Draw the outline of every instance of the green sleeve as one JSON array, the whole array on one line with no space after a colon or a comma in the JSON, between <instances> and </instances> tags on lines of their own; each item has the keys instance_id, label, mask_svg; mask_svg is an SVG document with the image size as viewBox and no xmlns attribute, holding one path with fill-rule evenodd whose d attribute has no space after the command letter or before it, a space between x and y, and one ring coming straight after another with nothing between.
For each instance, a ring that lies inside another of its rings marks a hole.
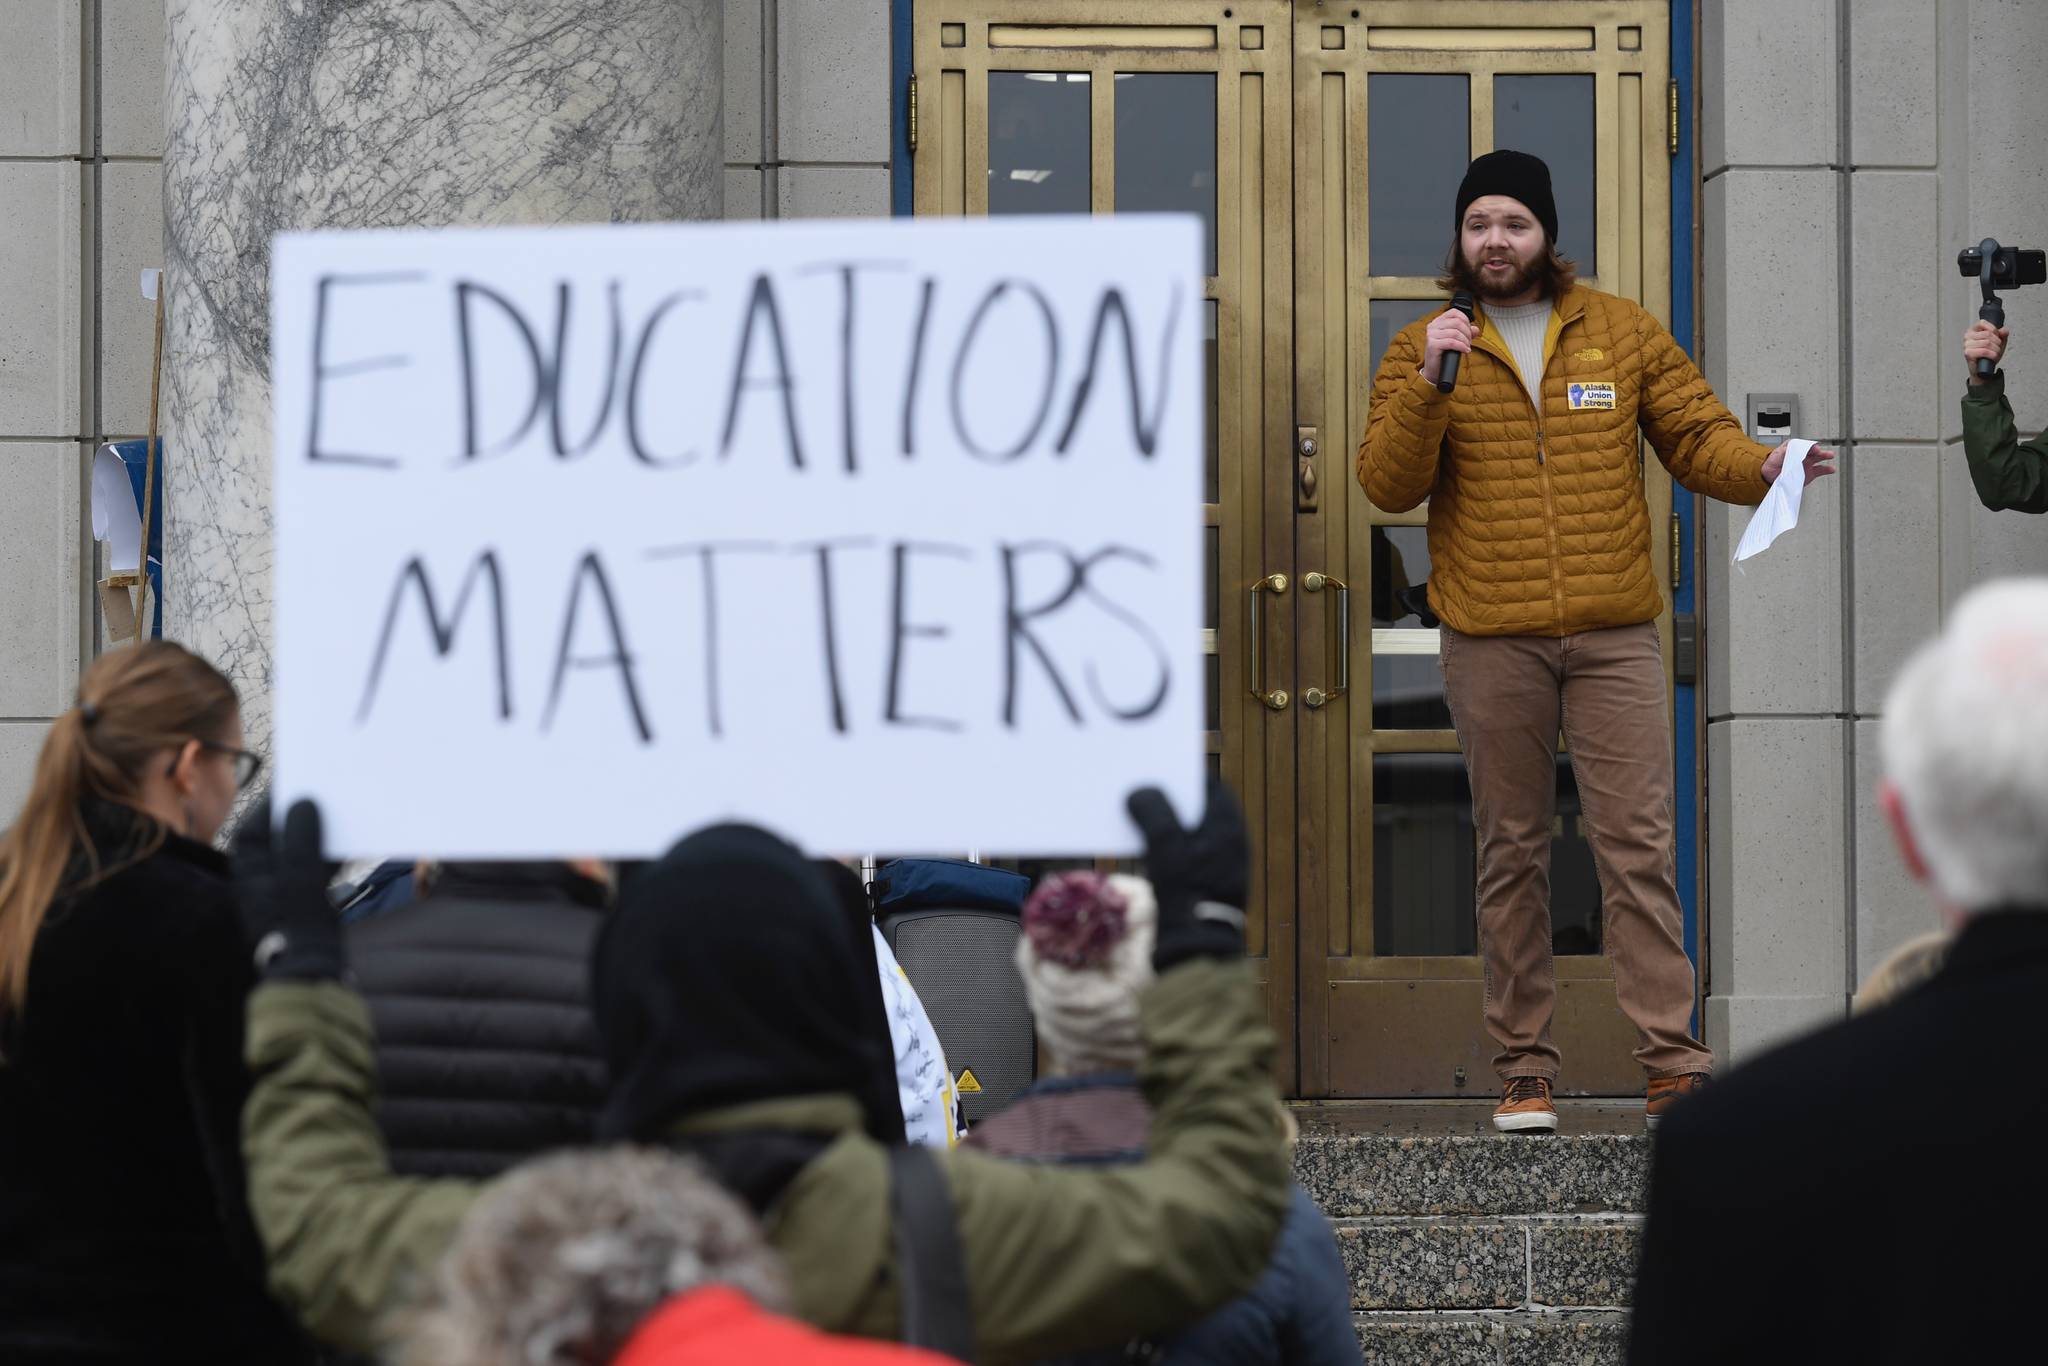
<instances>
[{"instance_id":1,"label":"green sleeve","mask_svg":"<svg viewBox=\"0 0 2048 1366\"><path fill-rule=\"evenodd\" d=\"M431 1181L393 1176L371 1109L376 1067L370 1019L360 996L336 983L261 984L249 997L246 1048L254 1085L242 1120L251 1209L266 1251L271 1291L321 1340L353 1351L375 1351L389 1315L428 1275L482 1186L463 1181Z\"/></svg>"},{"instance_id":2,"label":"green sleeve","mask_svg":"<svg viewBox=\"0 0 2048 1366\"><path fill-rule=\"evenodd\" d=\"M1053 1167L1004 1161L963 1148L947 1156L982 1357L991 1363L1033 1360L1121 1342L1179 1327L1249 1289L1265 1269L1288 1207L1291 1185L1278 1100L1269 1071L1275 1038L1264 1022L1260 996L1246 964L1197 961L1174 968L1148 989L1141 1006L1147 1053L1140 1080L1155 1113L1147 1160L1120 1168Z\"/></svg>"},{"instance_id":3,"label":"green sleeve","mask_svg":"<svg viewBox=\"0 0 2048 1366\"><path fill-rule=\"evenodd\" d=\"M2026 443L2020 442L2013 414L2004 392L2004 374L2001 369L1980 385L1972 385L1961 402L1965 454L1971 478L1983 505L1993 510L2015 510L2034 513L2048 512L2048 434Z\"/></svg>"}]
</instances>

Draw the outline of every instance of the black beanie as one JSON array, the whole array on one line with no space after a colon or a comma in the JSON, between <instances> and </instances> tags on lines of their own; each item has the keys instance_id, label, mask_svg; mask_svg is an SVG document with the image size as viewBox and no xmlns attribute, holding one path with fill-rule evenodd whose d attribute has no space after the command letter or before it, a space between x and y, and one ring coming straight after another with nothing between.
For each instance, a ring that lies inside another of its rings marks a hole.
<instances>
[{"instance_id":1,"label":"black beanie","mask_svg":"<svg viewBox=\"0 0 2048 1366\"><path fill-rule=\"evenodd\" d=\"M1519 151L1503 149L1485 154L1472 161L1459 187L1454 218L1454 230L1461 231L1466 210L1476 199L1490 195L1503 195L1517 200L1530 210L1544 229L1551 244L1555 244L1560 234L1549 169L1541 158Z\"/></svg>"},{"instance_id":2,"label":"black beanie","mask_svg":"<svg viewBox=\"0 0 2048 1366\"><path fill-rule=\"evenodd\" d=\"M609 1070L609 1095L596 1127L599 1142L659 1141L676 1122L708 1110L785 1097L840 1093L859 1101L869 1134L883 1142L901 1142L902 1116L872 941L856 942L850 919L819 869L788 843L757 827L727 824L698 830L634 878L600 932L591 961L591 1001L598 1038Z\"/></svg>"}]
</instances>

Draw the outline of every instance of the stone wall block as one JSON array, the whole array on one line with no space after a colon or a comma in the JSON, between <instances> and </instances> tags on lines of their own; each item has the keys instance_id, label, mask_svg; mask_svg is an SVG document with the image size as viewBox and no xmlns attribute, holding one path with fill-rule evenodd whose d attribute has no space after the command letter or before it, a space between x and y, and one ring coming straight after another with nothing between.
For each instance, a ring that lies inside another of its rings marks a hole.
<instances>
[{"instance_id":1,"label":"stone wall block","mask_svg":"<svg viewBox=\"0 0 2048 1366\"><path fill-rule=\"evenodd\" d=\"M78 156L91 153L91 129L83 115L82 81L86 49L81 30L82 5L76 0L9 0L0 10L0 157Z\"/></svg>"},{"instance_id":2,"label":"stone wall block","mask_svg":"<svg viewBox=\"0 0 2048 1366\"><path fill-rule=\"evenodd\" d=\"M2048 6L2028 0L1977 0L1969 6L1966 167L1968 191L1968 225L1959 241L1941 244L1951 256L1944 270L1964 291L1968 321L1974 319L1979 297L1973 285L1955 274L1951 253L1988 235L2007 245L2048 248L2048 137L2044 137L2038 74L2048 67ZM2048 422L2048 297L2048 287L2036 286L2007 296L2006 311L2015 342L2007 370L2007 388L2021 414L2022 429L2031 432ZM1960 368L1959 337L1948 342Z\"/></svg>"},{"instance_id":3,"label":"stone wall block","mask_svg":"<svg viewBox=\"0 0 2048 1366\"><path fill-rule=\"evenodd\" d=\"M1851 160L1859 166L1933 166L1936 156L1936 92L1937 6L1929 0L1856 0L1844 8L1848 19L1850 130Z\"/></svg>"},{"instance_id":4,"label":"stone wall block","mask_svg":"<svg viewBox=\"0 0 2048 1366\"><path fill-rule=\"evenodd\" d=\"M1708 501L1702 510L1707 536L1707 705L1710 717L1831 713L1845 710L1842 650L1844 624L1840 503L1847 481L1829 477L1803 496L1799 525L1737 571L1729 561L1754 510Z\"/></svg>"},{"instance_id":5,"label":"stone wall block","mask_svg":"<svg viewBox=\"0 0 2048 1366\"><path fill-rule=\"evenodd\" d=\"M723 41L724 61L724 159L727 164L757 164L769 158L764 145L763 114L764 61L762 26L763 0L722 0L724 13Z\"/></svg>"},{"instance_id":6,"label":"stone wall block","mask_svg":"<svg viewBox=\"0 0 2048 1366\"><path fill-rule=\"evenodd\" d=\"M1936 240L1936 175L1931 172L1857 172L1851 176L1851 321L1850 344L1853 436L1859 440L1935 439L1939 430L1939 350L1933 340L1939 330L1939 271L1954 273L1952 253L1945 257Z\"/></svg>"},{"instance_id":7,"label":"stone wall block","mask_svg":"<svg viewBox=\"0 0 2048 1366\"><path fill-rule=\"evenodd\" d=\"M792 218L887 217L890 211L890 171L884 167L845 167L785 166L778 174L779 215Z\"/></svg>"},{"instance_id":8,"label":"stone wall block","mask_svg":"<svg viewBox=\"0 0 2048 1366\"><path fill-rule=\"evenodd\" d=\"M724 217L728 220L758 220L762 218L762 191L764 172L758 168L729 166L723 169L724 185Z\"/></svg>"},{"instance_id":9,"label":"stone wall block","mask_svg":"<svg viewBox=\"0 0 2048 1366\"><path fill-rule=\"evenodd\" d=\"M779 0L778 45L779 157L786 162L885 163L890 159L890 53L888 0Z\"/></svg>"},{"instance_id":10,"label":"stone wall block","mask_svg":"<svg viewBox=\"0 0 2048 1366\"><path fill-rule=\"evenodd\" d=\"M1738 719L1709 725L1709 828L1715 832L1709 850L1710 978L1712 994L1753 996L1843 995L1847 818L1843 809L1845 786L1844 723L1830 719Z\"/></svg>"},{"instance_id":11,"label":"stone wall block","mask_svg":"<svg viewBox=\"0 0 2048 1366\"><path fill-rule=\"evenodd\" d=\"M1862 983L1887 955L1906 941L1941 926L1929 891L1915 882L1907 870L1877 798L1883 771L1879 721L1862 720L1854 726L1854 761L1856 778L1854 923L1856 930L1855 981Z\"/></svg>"},{"instance_id":12,"label":"stone wall block","mask_svg":"<svg viewBox=\"0 0 2048 1366\"><path fill-rule=\"evenodd\" d=\"M1837 88L1832 57L1839 49L1837 0L1718 0L1701 7L1702 169L1708 176L1727 166L1824 166L1840 161Z\"/></svg>"},{"instance_id":13,"label":"stone wall block","mask_svg":"<svg viewBox=\"0 0 2048 1366\"><path fill-rule=\"evenodd\" d=\"M50 717L71 706L75 691L81 642L79 637L81 489L79 444L74 442L0 442L0 717ZM0 812L2 829L10 809Z\"/></svg>"},{"instance_id":14,"label":"stone wall block","mask_svg":"<svg viewBox=\"0 0 2048 1366\"><path fill-rule=\"evenodd\" d=\"M1705 1003L1704 1022L1707 1044L1715 1051L1719 1066L1727 1068L1758 1057L1772 1049L1846 1017L1846 996L1840 991L1824 994L1797 996L1710 995Z\"/></svg>"},{"instance_id":15,"label":"stone wall block","mask_svg":"<svg viewBox=\"0 0 2048 1366\"><path fill-rule=\"evenodd\" d=\"M101 168L99 348L100 432L116 436L142 436L148 429L155 305L141 296L140 271L163 266L162 166L158 162L110 162Z\"/></svg>"},{"instance_id":16,"label":"stone wall block","mask_svg":"<svg viewBox=\"0 0 2048 1366\"><path fill-rule=\"evenodd\" d=\"M164 144L164 88L165 33L163 0L101 0L99 60L100 152L107 157L161 157Z\"/></svg>"},{"instance_id":17,"label":"stone wall block","mask_svg":"<svg viewBox=\"0 0 2048 1366\"><path fill-rule=\"evenodd\" d=\"M1853 449L1848 486L1853 502L1853 529L1849 549L1853 571L1853 629L1854 709L1859 716L1878 713L1898 668L1916 646L1939 630L1941 613L1941 453L1938 445L1894 446L1863 443Z\"/></svg>"},{"instance_id":18,"label":"stone wall block","mask_svg":"<svg viewBox=\"0 0 2048 1366\"><path fill-rule=\"evenodd\" d=\"M0 822L11 826L31 785L33 770L51 723L41 720L0 719Z\"/></svg>"},{"instance_id":19,"label":"stone wall block","mask_svg":"<svg viewBox=\"0 0 2048 1366\"><path fill-rule=\"evenodd\" d=\"M1706 274L1702 298L1705 325L1703 369L1719 396L1741 417L1747 392L1793 392L1801 398L1803 437L1843 437L1837 396L1841 381L1841 300L1833 264L1839 258L1838 174L1829 170L1732 171L1708 180L1704 194Z\"/></svg>"},{"instance_id":20,"label":"stone wall block","mask_svg":"<svg viewBox=\"0 0 2048 1366\"><path fill-rule=\"evenodd\" d=\"M0 163L0 435L57 438L80 435L83 390L82 361L86 300L82 279L85 240L89 222L81 164L68 161Z\"/></svg>"}]
</instances>

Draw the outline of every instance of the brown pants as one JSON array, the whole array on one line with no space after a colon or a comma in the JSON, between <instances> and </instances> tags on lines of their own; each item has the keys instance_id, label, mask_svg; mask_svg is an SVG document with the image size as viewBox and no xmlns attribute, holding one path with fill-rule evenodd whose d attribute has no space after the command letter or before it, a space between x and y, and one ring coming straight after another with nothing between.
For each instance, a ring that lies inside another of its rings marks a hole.
<instances>
[{"instance_id":1,"label":"brown pants","mask_svg":"<svg viewBox=\"0 0 2048 1366\"><path fill-rule=\"evenodd\" d=\"M1467 766L1479 839L1477 885L1480 951L1485 969L1485 1024L1501 1050L1494 1060L1499 1076L1557 1078L1560 1056L1550 1037L1555 999L1549 897L1549 865L1555 802L1555 743L1561 727L1578 785L1584 827L1601 887L1605 951L1612 960L1619 1003L1639 1033L1634 1055L1652 1078L1712 1070L1712 1053L1690 1033L1695 978L1682 942L1682 918L1674 881L1673 771L1663 672L1654 622L1555 638L1524 636L1482 637L1441 630L1441 661L1448 701Z\"/></svg>"}]
</instances>

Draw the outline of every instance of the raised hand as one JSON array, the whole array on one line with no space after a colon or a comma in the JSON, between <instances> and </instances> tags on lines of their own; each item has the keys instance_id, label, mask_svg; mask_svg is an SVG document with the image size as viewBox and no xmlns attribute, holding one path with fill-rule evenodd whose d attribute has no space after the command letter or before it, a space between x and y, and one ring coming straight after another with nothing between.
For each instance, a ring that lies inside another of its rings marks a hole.
<instances>
[{"instance_id":1,"label":"raised hand","mask_svg":"<svg viewBox=\"0 0 2048 1366\"><path fill-rule=\"evenodd\" d=\"M1243 813L1231 791L1219 779L1210 780L1206 811L1199 826L1184 828L1161 790L1149 787L1130 793L1126 807L1146 842L1145 863L1158 900L1159 918L1153 964L1160 972L1191 957L1237 957L1244 952L1244 906L1250 890L1250 843Z\"/></svg>"}]
</instances>

